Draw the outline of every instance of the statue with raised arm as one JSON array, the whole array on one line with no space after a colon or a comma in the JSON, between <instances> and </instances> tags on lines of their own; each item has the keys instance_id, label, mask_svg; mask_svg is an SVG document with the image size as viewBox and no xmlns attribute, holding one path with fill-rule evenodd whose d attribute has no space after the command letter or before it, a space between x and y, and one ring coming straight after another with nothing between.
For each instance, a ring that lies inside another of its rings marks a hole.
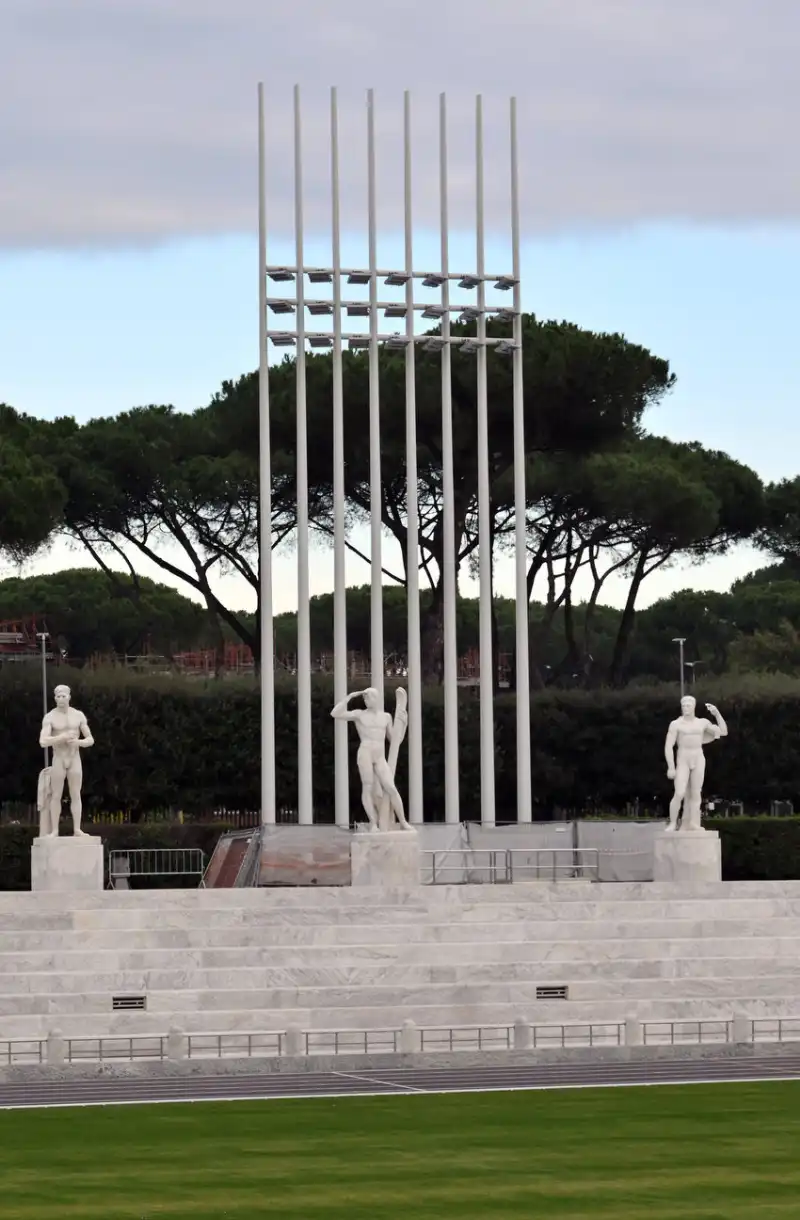
<instances>
[{"instance_id":1,"label":"statue with raised arm","mask_svg":"<svg viewBox=\"0 0 800 1220\"><path fill-rule=\"evenodd\" d=\"M402 799L394 782L394 777L399 748L405 735L408 721L406 690L396 690L396 709L394 717L383 709L381 697L376 688L368 688L361 692L353 692L335 706L331 712L332 718L354 723L360 740L357 762L362 788L362 803L372 831L389 830L397 823L403 830L413 830L405 815ZM351 709L350 702L360 695L364 699L364 708ZM386 758L385 749L387 740L389 744L389 759Z\"/></svg>"},{"instance_id":2,"label":"statue with raised arm","mask_svg":"<svg viewBox=\"0 0 800 1220\"><path fill-rule=\"evenodd\" d=\"M58 836L63 792L65 781L69 792L74 836L87 837L81 828L82 803L81 799L82 771L81 750L94 744L86 716L79 710L70 706L71 691L67 685L60 685L55 688L54 696L56 706L44 716L39 742L41 748L52 750L52 763L40 776L40 834L44 837Z\"/></svg>"},{"instance_id":3,"label":"statue with raised arm","mask_svg":"<svg viewBox=\"0 0 800 1220\"><path fill-rule=\"evenodd\" d=\"M670 804L668 831L678 830L678 818L683 805L682 829L697 831L701 829L701 805L702 787L705 774L705 760L703 746L728 735L728 729L718 709L709 703L704 706L714 721L696 717L696 702L693 696L685 696L681 701L681 716L670 724L665 743L665 752L668 779L674 780L674 795Z\"/></svg>"}]
</instances>

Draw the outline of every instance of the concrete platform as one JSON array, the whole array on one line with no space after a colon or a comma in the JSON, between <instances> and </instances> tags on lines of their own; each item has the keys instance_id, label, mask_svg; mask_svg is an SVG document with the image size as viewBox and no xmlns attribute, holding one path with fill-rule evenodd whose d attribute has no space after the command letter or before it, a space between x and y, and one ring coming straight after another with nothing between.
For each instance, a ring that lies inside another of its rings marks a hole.
<instances>
[{"instance_id":1,"label":"concrete platform","mask_svg":"<svg viewBox=\"0 0 800 1220\"><path fill-rule=\"evenodd\" d=\"M719 833L715 831L681 829L677 831L662 831L654 836L653 875L655 882L669 882L687 889L706 883L721 882L721 849Z\"/></svg>"},{"instance_id":2,"label":"concrete platform","mask_svg":"<svg viewBox=\"0 0 800 1220\"><path fill-rule=\"evenodd\" d=\"M405 831L360 832L352 835L350 852L351 858L351 886L358 887L414 888L420 885L420 868L421 862L418 835L414 829Z\"/></svg>"},{"instance_id":3,"label":"concrete platform","mask_svg":"<svg viewBox=\"0 0 800 1220\"><path fill-rule=\"evenodd\" d=\"M67 836L39 837L34 839L31 850L31 889L36 892L67 893L91 892L102 893L104 883L104 857L102 840L96 836L83 835L78 837Z\"/></svg>"}]
</instances>

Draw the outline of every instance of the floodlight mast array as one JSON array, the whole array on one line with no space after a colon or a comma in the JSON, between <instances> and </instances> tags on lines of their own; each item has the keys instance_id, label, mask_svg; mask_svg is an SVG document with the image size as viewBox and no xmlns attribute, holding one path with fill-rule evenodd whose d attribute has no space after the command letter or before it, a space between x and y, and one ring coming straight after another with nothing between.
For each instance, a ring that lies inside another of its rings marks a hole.
<instances>
[{"instance_id":1,"label":"floodlight mast array","mask_svg":"<svg viewBox=\"0 0 800 1220\"><path fill-rule=\"evenodd\" d=\"M480 616L480 700L481 822L495 824L490 485L487 377L489 352L512 360L514 443L517 741L517 821L531 821L531 799L525 460L520 273L520 239L516 102L510 102L512 272L488 275L485 271L483 121L482 98L476 98L475 123L476 189L476 271L452 273L449 262L447 105L441 94L439 117L441 264L437 271L413 269L411 99L404 95L404 150L405 256L403 268L381 269L377 261L377 184L374 92L367 93L368 267L341 267L338 94L333 87L330 98L331 201L331 266L305 265L301 100L298 86L294 91L294 265L268 263L264 90L258 85L260 458L261 820L265 825L276 822L273 598L271 552L271 468L269 374L270 347L296 350L297 478L297 539L298 823L313 825L308 464L306 349L332 352L334 547L334 698L338 703L348 691L346 631L343 346L368 352L371 609L371 684L383 694L384 678L379 352L382 345L405 352L407 547L409 818L414 825L423 822L422 659L420 617L415 353L418 346L441 354L443 546L442 564L445 724L445 822L459 823L457 595L451 366L453 348L476 355ZM346 722L335 724L335 821L340 828L351 825ZM477 324L475 337L451 334L452 314ZM511 338L487 335L490 316L511 322ZM451 285L476 293L475 305L451 305ZM511 306L487 304L487 285L512 294ZM415 284L439 290L439 304L415 301ZM418 317L441 323L439 336L417 333ZM404 300L382 300L379 284L404 289ZM367 319L368 333L343 328L344 317ZM380 316L388 320L405 319L405 330L385 333ZM368 301L346 292L348 286L368 288ZM330 285L330 297L316 291L316 285ZM293 330L279 325L283 318L293 318ZM328 319L328 327L319 329L319 318Z\"/></svg>"}]
</instances>

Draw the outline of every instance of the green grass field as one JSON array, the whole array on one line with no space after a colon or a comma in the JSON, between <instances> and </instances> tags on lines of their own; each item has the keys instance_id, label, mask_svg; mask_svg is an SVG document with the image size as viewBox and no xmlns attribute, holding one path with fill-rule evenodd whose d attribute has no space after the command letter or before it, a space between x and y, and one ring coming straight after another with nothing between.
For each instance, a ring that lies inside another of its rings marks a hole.
<instances>
[{"instance_id":1,"label":"green grass field","mask_svg":"<svg viewBox=\"0 0 800 1220\"><path fill-rule=\"evenodd\" d=\"M551 1220L752 1220L796 1220L800 1215L800 1082L784 1083L432 1096L13 1111L0 1112L0 1215L3 1220L73 1217L77 1220L284 1217L293 1220L450 1220Z\"/></svg>"}]
</instances>

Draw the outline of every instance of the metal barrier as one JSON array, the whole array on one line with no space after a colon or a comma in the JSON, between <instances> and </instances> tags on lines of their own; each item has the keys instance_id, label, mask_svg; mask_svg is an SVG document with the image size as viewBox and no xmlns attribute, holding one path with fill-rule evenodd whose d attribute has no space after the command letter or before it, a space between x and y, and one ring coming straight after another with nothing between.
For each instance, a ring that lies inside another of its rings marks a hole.
<instances>
[{"instance_id":1,"label":"metal barrier","mask_svg":"<svg viewBox=\"0 0 800 1220\"><path fill-rule=\"evenodd\" d=\"M235 888L254 887L258 885L260 873L263 831L260 827L253 832L240 868L237 874L234 884Z\"/></svg>"},{"instance_id":2,"label":"metal barrier","mask_svg":"<svg viewBox=\"0 0 800 1220\"><path fill-rule=\"evenodd\" d=\"M595 848L571 848L506 849L450 849L420 852L423 860L430 859L431 875L430 884L447 884L460 883L448 880L447 874L457 873L464 882L475 882L475 872L487 873L490 884L508 884L516 880L544 879L555 881L562 878L599 880L600 850ZM459 857L459 864L450 864L441 862L452 856Z\"/></svg>"},{"instance_id":3,"label":"metal barrier","mask_svg":"<svg viewBox=\"0 0 800 1220\"><path fill-rule=\"evenodd\" d=\"M203 851L198 848L177 848L173 849L142 849L114 850L109 853L109 887L116 889L127 889L132 878L198 876L198 885L205 871L205 859Z\"/></svg>"},{"instance_id":4,"label":"metal barrier","mask_svg":"<svg viewBox=\"0 0 800 1220\"><path fill-rule=\"evenodd\" d=\"M724 1045L742 1041L756 1043L800 1043L800 1018L748 1019L702 1021L574 1023L537 1025L521 1020L512 1025L437 1027L418 1027L410 1020L400 1028L357 1030L302 1030L297 1026L282 1031L185 1034L178 1030L162 1035L64 1038L56 1033L45 1039L0 1040L0 1067L24 1064L244 1059L336 1055L475 1052L622 1047L627 1045L662 1046Z\"/></svg>"}]
</instances>

